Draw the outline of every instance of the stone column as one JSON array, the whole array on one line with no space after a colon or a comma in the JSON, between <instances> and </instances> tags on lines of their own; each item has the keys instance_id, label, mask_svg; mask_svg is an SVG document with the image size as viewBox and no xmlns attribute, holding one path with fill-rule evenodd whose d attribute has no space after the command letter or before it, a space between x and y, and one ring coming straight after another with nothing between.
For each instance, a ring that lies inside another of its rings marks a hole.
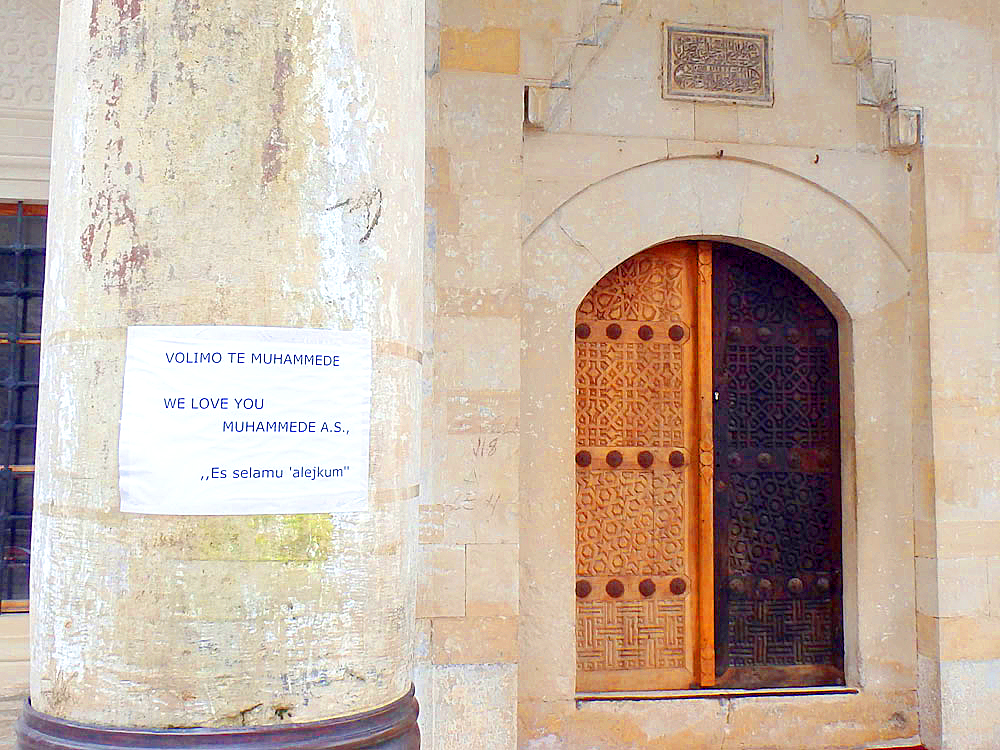
<instances>
[{"instance_id":1,"label":"stone column","mask_svg":"<svg viewBox=\"0 0 1000 750\"><path fill-rule=\"evenodd\" d=\"M359 734L358 747L416 747L415 708L410 692L414 607L413 514L418 498L424 132L422 0L233 0L205 3L177 0L65 0L60 27L33 545L31 703L20 723L20 747L61 747L66 723L163 729L164 734L98 735L107 745L171 746L174 727L204 727L205 742L247 731L264 745L293 746L296 737ZM120 513L117 462L126 326L133 324L251 325L371 330L374 339L369 512L327 515L180 517Z\"/></svg>"}]
</instances>

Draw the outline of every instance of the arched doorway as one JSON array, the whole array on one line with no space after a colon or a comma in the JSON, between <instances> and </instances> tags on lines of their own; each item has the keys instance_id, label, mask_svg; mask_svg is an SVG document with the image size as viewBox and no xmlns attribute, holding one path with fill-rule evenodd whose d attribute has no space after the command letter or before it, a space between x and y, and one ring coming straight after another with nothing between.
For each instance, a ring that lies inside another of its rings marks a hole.
<instances>
[{"instance_id":1,"label":"arched doorway","mask_svg":"<svg viewBox=\"0 0 1000 750\"><path fill-rule=\"evenodd\" d=\"M609 272L588 292L576 313L577 472L576 568L577 690L587 692L719 686L739 687L835 685L844 683L841 575L838 345L836 320L814 293L790 271L759 254L725 243L679 242L654 247L628 259Z\"/></svg>"}]
</instances>

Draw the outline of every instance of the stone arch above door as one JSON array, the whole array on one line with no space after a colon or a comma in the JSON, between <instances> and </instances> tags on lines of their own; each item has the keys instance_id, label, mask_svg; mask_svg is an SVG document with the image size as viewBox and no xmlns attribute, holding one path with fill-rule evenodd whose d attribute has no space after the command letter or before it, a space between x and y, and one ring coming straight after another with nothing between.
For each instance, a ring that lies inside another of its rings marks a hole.
<instances>
[{"instance_id":1,"label":"stone arch above door","mask_svg":"<svg viewBox=\"0 0 1000 750\"><path fill-rule=\"evenodd\" d=\"M574 623L574 314L578 303L598 279L625 259L649 247L675 239L718 239L761 252L793 270L817 292L838 320L840 331L846 680L858 692L837 697L841 726L865 726L874 714L894 706L915 717L917 683L912 536L914 507L912 435L914 353L909 349L907 331L912 322L910 262L861 213L831 193L792 173L755 162L723 158L689 158L658 161L624 171L591 185L560 206L525 239L522 250L521 456L520 461L521 531L519 711L525 739L557 730L569 746L585 741L596 747L614 747L615 736L601 744L592 733L598 712L613 710L667 727L698 726L707 736L720 729L707 717L714 712L705 702L663 701L647 704L576 701ZM813 731L830 744L857 742L856 735L824 725L822 710L807 710L818 697L798 696L803 722L766 728L771 738ZM733 704L733 711L752 711L756 698Z\"/></svg>"},{"instance_id":2,"label":"stone arch above door","mask_svg":"<svg viewBox=\"0 0 1000 750\"><path fill-rule=\"evenodd\" d=\"M525 239L523 260L525 289L529 296L573 284L578 300L602 274L636 252L667 240L698 237L732 241L771 256L802 276L835 311L839 310L851 317L862 315L906 294L910 264L903 249L893 247L869 219L835 194L791 172L759 162L726 157L684 157L656 161L620 172L590 186L563 203ZM552 246L553 241L572 249L558 265L535 249Z\"/></svg>"}]
</instances>

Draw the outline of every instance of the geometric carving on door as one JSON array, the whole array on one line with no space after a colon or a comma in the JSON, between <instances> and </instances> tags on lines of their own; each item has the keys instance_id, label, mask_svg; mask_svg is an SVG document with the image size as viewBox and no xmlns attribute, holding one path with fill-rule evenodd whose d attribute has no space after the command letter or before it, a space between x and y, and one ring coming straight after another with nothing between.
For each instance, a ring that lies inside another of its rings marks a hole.
<instances>
[{"instance_id":1,"label":"geometric carving on door","mask_svg":"<svg viewBox=\"0 0 1000 750\"><path fill-rule=\"evenodd\" d=\"M720 243L714 250L714 344L716 489L714 503L717 684L728 687L791 686L843 684L843 639L841 592L839 359L836 320L814 292L792 272L764 256Z\"/></svg>"},{"instance_id":2,"label":"geometric carving on door","mask_svg":"<svg viewBox=\"0 0 1000 750\"><path fill-rule=\"evenodd\" d=\"M612 320L662 321L680 321L683 299L681 278L684 268L682 264L666 260L659 256L642 255L629 258L602 278L585 297L578 309L578 314L582 317Z\"/></svg>"},{"instance_id":3,"label":"geometric carving on door","mask_svg":"<svg viewBox=\"0 0 1000 750\"><path fill-rule=\"evenodd\" d=\"M730 473L730 513L728 562L730 575L755 576L768 576L784 590L787 579L804 576L808 587L808 574L831 576L834 563L829 541L833 532L833 524L826 500L828 482L824 476L799 472Z\"/></svg>"},{"instance_id":4,"label":"geometric carving on door","mask_svg":"<svg viewBox=\"0 0 1000 750\"><path fill-rule=\"evenodd\" d=\"M732 258L725 268L722 279L726 289L727 319L732 323L760 325L765 324L783 324L796 320L799 324L813 322L824 322L831 316L824 305L805 284L782 284L771 274L761 269L761 264L751 256L743 253L743 257ZM776 288L780 288L780 293L775 294Z\"/></svg>"},{"instance_id":5,"label":"geometric carving on door","mask_svg":"<svg viewBox=\"0 0 1000 750\"><path fill-rule=\"evenodd\" d=\"M655 343L579 342L577 349L577 445L586 446L638 445L660 447L683 445L682 356L680 348L674 344Z\"/></svg>"},{"instance_id":6,"label":"geometric carving on door","mask_svg":"<svg viewBox=\"0 0 1000 750\"><path fill-rule=\"evenodd\" d=\"M831 386L831 375L827 349L823 347L783 346L748 346L729 344L726 355L726 374L729 384L729 415L727 427L731 446L739 449L758 444L771 448L820 447L828 443L832 429L830 412L826 407Z\"/></svg>"},{"instance_id":7,"label":"geometric carving on door","mask_svg":"<svg viewBox=\"0 0 1000 750\"><path fill-rule=\"evenodd\" d=\"M577 473L577 576L634 575L656 576L679 575L686 573L682 482L677 472L631 471L606 471L581 472Z\"/></svg>"},{"instance_id":8,"label":"geometric carving on door","mask_svg":"<svg viewBox=\"0 0 1000 750\"><path fill-rule=\"evenodd\" d=\"M696 498L699 464L695 392L697 257L694 243L676 243L655 247L623 262L600 279L579 305L576 318L576 565L578 690L595 691L690 687L694 679L697 630L692 621L699 601L695 581Z\"/></svg>"},{"instance_id":9,"label":"geometric carving on door","mask_svg":"<svg viewBox=\"0 0 1000 750\"><path fill-rule=\"evenodd\" d=\"M650 601L601 601L581 602L577 611L577 659L578 669L585 672L615 670L681 668L685 667L685 609L681 601L654 600Z\"/></svg>"}]
</instances>

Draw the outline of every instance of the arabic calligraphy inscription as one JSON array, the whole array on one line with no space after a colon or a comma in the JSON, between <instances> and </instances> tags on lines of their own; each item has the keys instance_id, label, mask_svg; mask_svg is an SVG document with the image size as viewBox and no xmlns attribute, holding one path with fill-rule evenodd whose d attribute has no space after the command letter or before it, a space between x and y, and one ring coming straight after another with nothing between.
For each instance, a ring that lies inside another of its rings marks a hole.
<instances>
[{"instance_id":1,"label":"arabic calligraphy inscription","mask_svg":"<svg viewBox=\"0 0 1000 750\"><path fill-rule=\"evenodd\" d=\"M770 106L773 102L770 55L771 37L768 32L701 29L688 27L664 25L665 63L663 96L667 98L701 99Z\"/></svg>"}]
</instances>

